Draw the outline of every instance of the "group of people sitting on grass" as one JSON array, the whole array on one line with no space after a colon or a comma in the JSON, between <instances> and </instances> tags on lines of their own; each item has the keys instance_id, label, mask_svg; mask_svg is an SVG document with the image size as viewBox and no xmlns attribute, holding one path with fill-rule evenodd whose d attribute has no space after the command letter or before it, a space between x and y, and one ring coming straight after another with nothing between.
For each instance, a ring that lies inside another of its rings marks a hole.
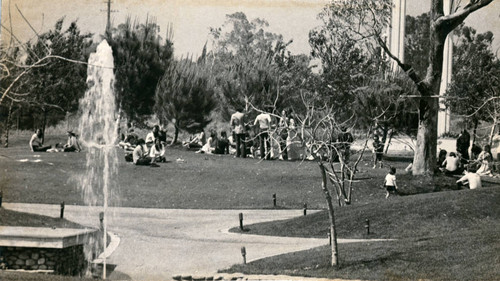
<instances>
[{"instance_id":1,"label":"group of people sitting on grass","mask_svg":"<svg viewBox=\"0 0 500 281\"><path fill-rule=\"evenodd\" d=\"M203 131L192 136L187 140L183 142L183 146L189 149L196 149L196 153L219 154L234 154L235 157L248 158L258 158L268 160L275 158L282 160L312 160L322 152L316 151L313 144L308 143L304 144L301 138L299 128L296 127L295 121L285 109L275 122L272 122L271 114L264 112L260 112L252 122L246 122L246 115L242 109L238 109L231 117L230 122L231 135L228 137L225 131L220 132L220 136L217 136L216 130L211 130L208 139ZM336 145L337 150L342 150L342 154L347 158L349 157L350 146L354 139L351 133L344 128L333 141Z\"/></svg>"},{"instance_id":2,"label":"group of people sitting on grass","mask_svg":"<svg viewBox=\"0 0 500 281\"><path fill-rule=\"evenodd\" d=\"M126 151L125 160L129 162L132 162L136 165L146 165L154 167L158 167L158 162L166 162L165 154L166 150L166 132L160 129L160 126L156 125L153 127L152 131L147 134L145 141L143 138L139 138L130 124L125 136L125 134L119 133L120 139L117 145Z\"/></svg>"},{"instance_id":3,"label":"group of people sitting on grass","mask_svg":"<svg viewBox=\"0 0 500 281\"><path fill-rule=\"evenodd\" d=\"M81 147L76 134L72 131L67 131L68 138L66 144L57 143L53 145L44 145L44 135L41 129L37 129L35 133L32 136L29 143L30 150L33 152L81 152Z\"/></svg>"},{"instance_id":4,"label":"group of people sitting on grass","mask_svg":"<svg viewBox=\"0 0 500 281\"><path fill-rule=\"evenodd\" d=\"M441 150L438 157L438 166L440 170L444 173L448 175L458 175L463 173L467 168L475 170L478 175L483 176L492 176L492 167L493 157L491 151L490 145L485 145L480 153L474 153L470 160L467 154L462 154L458 152L457 153L453 152L447 153L447 150Z\"/></svg>"},{"instance_id":5,"label":"group of people sitting on grass","mask_svg":"<svg viewBox=\"0 0 500 281\"><path fill-rule=\"evenodd\" d=\"M203 130L196 134L191 136L189 140L183 142L183 146L189 149L195 149L196 153L217 154L230 154L231 152L230 148L233 144L232 141L232 137L228 138L226 131L221 131L219 138L215 130L210 130L210 135L207 139Z\"/></svg>"}]
</instances>

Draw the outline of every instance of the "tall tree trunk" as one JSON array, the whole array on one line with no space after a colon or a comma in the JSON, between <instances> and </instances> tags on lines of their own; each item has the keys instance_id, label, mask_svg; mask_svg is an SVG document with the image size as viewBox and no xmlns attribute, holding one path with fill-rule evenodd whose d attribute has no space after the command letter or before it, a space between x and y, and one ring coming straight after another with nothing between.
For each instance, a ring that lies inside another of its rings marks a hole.
<instances>
[{"instance_id":1,"label":"tall tree trunk","mask_svg":"<svg viewBox=\"0 0 500 281\"><path fill-rule=\"evenodd\" d=\"M176 143L178 139L179 129L179 125L177 119L176 122L174 124L174 136L172 140L171 145L172 145Z\"/></svg>"},{"instance_id":2,"label":"tall tree trunk","mask_svg":"<svg viewBox=\"0 0 500 281\"><path fill-rule=\"evenodd\" d=\"M42 109L43 111L42 127L41 129L43 137L42 138L42 144L44 143L45 137L45 133L47 121L47 114L48 114L46 109Z\"/></svg>"},{"instance_id":3,"label":"tall tree trunk","mask_svg":"<svg viewBox=\"0 0 500 281\"><path fill-rule=\"evenodd\" d=\"M474 122L473 137L472 145L474 146L476 143L476 139L477 131L479 120L476 118L474 118Z\"/></svg>"},{"instance_id":4,"label":"tall tree trunk","mask_svg":"<svg viewBox=\"0 0 500 281\"><path fill-rule=\"evenodd\" d=\"M6 122L5 135L5 147L8 147L9 141L9 134L11 125L12 113L13 106L14 102L12 100L9 107L9 109L8 114Z\"/></svg>"},{"instance_id":5,"label":"tall tree trunk","mask_svg":"<svg viewBox=\"0 0 500 281\"><path fill-rule=\"evenodd\" d=\"M420 100L419 125L418 124L417 141L413 164L413 175L433 174L436 164L437 132L438 100L436 99L429 98Z\"/></svg>"},{"instance_id":6,"label":"tall tree trunk","mask_svg":"<svg viewBox=\"0 0 500 281\"><path fill-rule=\"evenodd\" d=\"M322 163L318 163L320 168L322 176L322 188L328 207L328 211L330 223L330 227L331 249L331 266L337 268L338 266L338 256L337 237L336 230L334 213L334 209L330 192L327 186L327 178L325 169L326 169Z\"/></svg>"},{"instance_id":7,"label":"tall tree trunk","mask_svg":"<svg viewBox=\"0 0 500 281\"><path fill-rule=\"evenodd\" d=\"M494 134L497 126L497 122L496 117L493 122L494 122L491 128L490 135L489 134L489 139L488 143L490 147L492 146Z\"/></svg>"},{"instance_id":8,"label":"tall tree trunk","mask_svg":"<svg viewBox=\"0 0 500 281\"><path fill-rule=\"evenodd\" d=\"M413 175L434 174L436 164L437 142L437 120L439 109L438 99L441 80L444 52L444 46L447 35L454 27L446 26L442 24L438 25L437 20L444 15L443 8L443 0L433 0L431 5L429 66L428 66L425 79L421 81L422 85L418 87L421 97L419 103L419 122L417 136L417 141L413 164Z\"/></svg>"}]
</instances>

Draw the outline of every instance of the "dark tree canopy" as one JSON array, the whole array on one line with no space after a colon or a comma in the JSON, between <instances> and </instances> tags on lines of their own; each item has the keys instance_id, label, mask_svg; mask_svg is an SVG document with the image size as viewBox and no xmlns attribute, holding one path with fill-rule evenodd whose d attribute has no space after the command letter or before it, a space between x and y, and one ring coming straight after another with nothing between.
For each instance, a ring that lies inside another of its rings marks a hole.
<instances>
[{"instance_id":1,"label":"dark tree canopy","mask_svg":"<svg viewBox=\"0 0 500 281\"><path fill-rule=\"evenodd\" d=\"M210 78L210 72L207 66L202 63L197 63L186 60L176 61L171 63L166 70L164 75L158 84L155 97L155 105L154 109L156 114L162 123L172 122L175 127L175 135L172 143L176 143L179 130L184 130L190 133L195 133L204 129L211 120L209 117L216 104L213 87L213 83Z\"/></svg>"},{"instance_id":2,"label":"dark tree canopy","mask_svg":"<svg viewBox=\"0 0 500 281\"><path fill-rule=\"evenodd\" d=\"M61 19L56 22L54 29L40 35L36 42L28 45L29 52L25 64L32 65L36 63L43 57L50 56L40 66L31 68L20 88L19 91L29 94L25 100L27 105L31 106L31 110L36 114L40 111L42 123L40 125L44 128L47 121L55 122L65 118L65 112L75 112L78 108L78 99L83 96L86 89L86 84L87 68L85 64L80 62L86 62L90 53L89 48L91 44L91 34L81 34L76 22L72 22L66 30L62 29L64 19ZM57 113L48 117L48 112L55 109Z\"/></svg>"},{"instance_id":3,"label":"dark tree canopy","mask_svg":"<svg viewBox=\"0 0 500 281\"><path fill-rule=\"evenodd\" d=\"M154 97L157 84L172 60L173 52L173 44L169 39L169 34L167 34L167 39L163 40L159 35L159 26L154 22L148 20L144 23L134 23L128 18L124 24L120 24L117 28L112 30L111 38L106 38L113 50L116 80L115 85L115 89L120 106L122 110L130 120L138 121L153 113Z\"/></svg>"},{"instance_id":4,"label":"dark tree canopy","mask_svg":"<svg viewBox=\"0 0 500 281\"><path fill-rule=\"evenodd\" d=\"M476 128L479 121L493 121L496 115L494 106L496 101L489 100L498 94L500 67L499 61L494 54L492 48L493 35L490 31L483 33L478 33L471 27L463 26L455 31L454 57L452 82L449 86L447 93L448 98L447 100L453 112L467 117L466 119Z\"/></svg>"}]
</instances>

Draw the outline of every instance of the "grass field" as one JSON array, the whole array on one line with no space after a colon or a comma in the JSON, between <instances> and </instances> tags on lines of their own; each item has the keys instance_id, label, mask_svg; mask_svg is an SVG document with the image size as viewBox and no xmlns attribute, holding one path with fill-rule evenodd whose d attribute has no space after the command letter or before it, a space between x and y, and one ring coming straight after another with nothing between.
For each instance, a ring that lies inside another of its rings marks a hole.
<instances>
[{"instance_id":1,"label":"grass field","mask_svg":"<svg viewBox=\"0 0 500 281\"><path fill-rule=\"evenodd\" d=\"M317 164L313 162L267 161L260 162L255 159L241 159L226 155L202 155L177 147L168 149L167 156L168 163L162 163L159 168L136 166L124 161L124 151L119 151L119 174L114 180L116 187L113 191L117 196L110 199L113 206L136 207L215 209L244 208L273 208L272 195L276 194L278 208L301 208L305 202L311 208L326 208L320 186L320 173ZM29 135L11 139L10 148L0 148L0 188L3 192L3 202L43 203L56 204L62 203L84 205L82 194L75 176L85 172L85 153L34 153L29 151L27 146ZM388 169L371 169L371 152L361 164L358 176L359 183L355 186L353 198L355 204L363 204L383 200L385 192L379 188ZM453 178L444 177L434 178L413 178L409 175L397 174L402 193L413 194L432 191L436 189L447 190L454 187ZM387 162L402 171L411 160L407 157L400 157ZM46 143L63 142L65 137L61 135L57 137L48 137ZM179 157L184 162L176 162Z\"/></svg>"},{"instance_id":2,"label":"grass field","mask_svg":"<svg viewBox=\"0 0 500 281\"><path fill-rule=\"evenodd\" d=\"M287 254L256 261L245 265L237 265L225 271L230 272L281 274L349 279L404 280L500 280L500 188L496 186L477 190L465 190L396 197L373 204L355 205L337 209L335 214L338 234L338 238L381 238L394 239L393 241L345 244L339 244L339 256L340 268L336 270L329 267L329 247L325 246L306 251ZM327 212L321 212L289 220L247 226L247 233L266 235L308 237L326 237L329 228ZM370 235L366 235L365 219L370 219Z\"/></svg>"},{"instance_id":3,"label":"grass field","mask_svg":"<svg viewBox=\"0 0 500 281\"><path fill-rule=\"evenodd\" d=\"M227 271L233 272L283 274L354 279L371 279L398 280L402 279L491 280L500 278L500 187L497 180L483 182L484 188L477 190L455 190L456 178L438 175L434 177L414 177L404 173L404 169L412 160L407 156L390 157L384 163L398 168L398 184L403 195L385 199L385 190L381 189L387 169L371 169L371 153L367 153L361 164L353 194L353 205L335 208L339 238L389 238L395 241L345 244L339 245L341 267L337 271L329 267L328 246L302 252L287 254L253 262L245 266L237 265ZM312 209L324 209L326 205L321 191L320 172L315 162L259 161L255 159L241 159L230 156L205 155L175 147L167 150L167 163L163 163L157 168L135 166L124 161L123 152L119 150L119 173L115 180L117 197L112 199L112 205L131 207L218 209L273 208L272 195L277 195L277 208L301 208L305 202ZM28 135L11 138L10 148L0 148L0 185L4 202L67 204L84 204L75 176L85 172L85 153L32 153L27 149ZM328 230L327 214L323 211L295 219L247 226L249 234L308 237L325 237ZM64 142L63 135L46 139L47 143ZM370 219L371 234L366 236L365 219ZM10 220L21 220L11 213Z\"/></svg>"}]
</instances>

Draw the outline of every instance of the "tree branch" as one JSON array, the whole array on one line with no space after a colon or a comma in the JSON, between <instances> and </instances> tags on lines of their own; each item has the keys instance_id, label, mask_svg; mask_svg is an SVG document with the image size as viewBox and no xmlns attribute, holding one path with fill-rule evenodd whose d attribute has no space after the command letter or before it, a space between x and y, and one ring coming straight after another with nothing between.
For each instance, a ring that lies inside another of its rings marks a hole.
<instances>
[{"instance_id":1,"label":"tree branch","mask_svg":"<svg viewBox=\"0 0 500 281\"><path fill-rule=\"evenodd\" d=\"M445 28L450 31L454 29L463 22L468 15L490 4L494 0L482 0L478 1L472 2L465 6L463 10L444 16L439 17L436 21L436 28L441 30Z\"/></svg>"}]
</instances>

